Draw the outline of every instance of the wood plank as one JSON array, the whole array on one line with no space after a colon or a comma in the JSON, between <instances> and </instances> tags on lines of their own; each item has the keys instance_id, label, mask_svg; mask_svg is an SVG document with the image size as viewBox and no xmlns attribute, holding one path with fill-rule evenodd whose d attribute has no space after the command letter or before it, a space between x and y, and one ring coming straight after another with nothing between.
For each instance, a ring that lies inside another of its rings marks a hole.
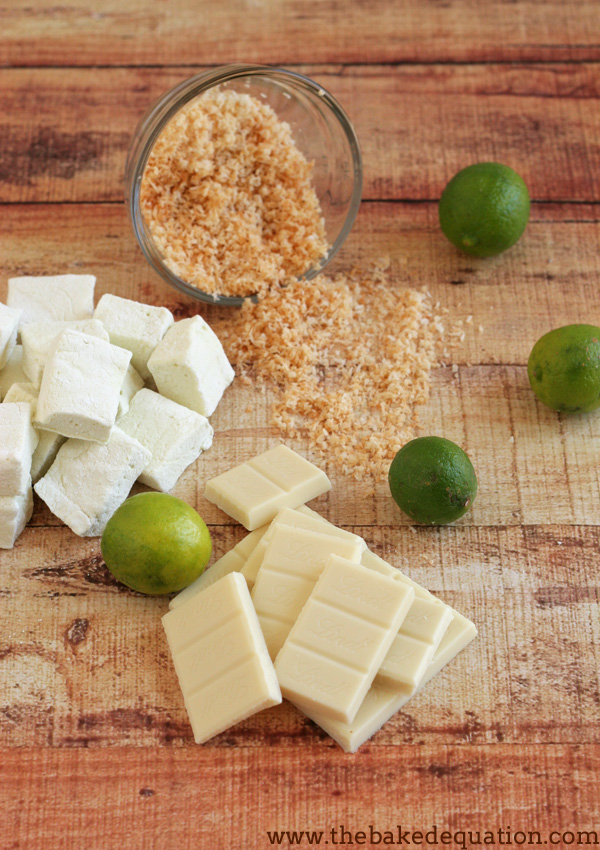
<instances>
[{"instance_id":1,"label":"wood plank","mask_svg":"<svg viewBox=\"0 0 600 850\"><path fill-rule=\"evenodd\" d=\"M417 434L440 434L460 444L470 455L480 482L477 497L470 511L459 521L461 526L506 526L524 524L565 524L600 525L600 470L597 463L598 416L561 417L538 403L530 390L524 367L478 367L460 369L457 377L450 369L434 371L430 400L420 412ZM278 432L269 425L269 396L257 395L255 388L238 383L226 395L211 420L216 434L213 446L183 473L172 493L194 505L210 525L233 524L226 515L202 497L205 481L279 442ZM315 501L315 508L324 510L335 524L409 526L409 518L399 511L389 495L387 481L365 481L344 477L328 459L309 452L306 439L287 440L288 444L324 468L333 483L333 492ZM32 526L58 525L57 521L36 496Z\"/></svg>"},{"instance_id":2,"label":"wood plank","mask_svg":"<svg viewBox=\"0 0 600 850\"><path fill-rule=\"evenodd\" d=\"M267 830L324 830L324 840L341 844L339 829L390 831L398 847L398 828L427 832L437 823L439 835L446 828L457 834L455 846L470 846L468 830L494 831L498 842L498 829L541 833L540 840L564 846L573 842L570 834L561 839L561 832L598 829L597 775L600 768L600 745L574 749L562 746L501 745L482 747L400 746L350 757L320 745L291 751L275 746L266 751L234 748L223 750L218 761L204 748L143 751L127 748L112 750L110 759L98 751L0 750L0 776L4 789L0 823L7 850L73 850L84 843L88 850L117 850L126 834L128 850L196 850L199 846L225 850L235 842L260 850L272 846ZM499 843L509 843L506 830Z\"/></svg>"},{"instance_id":3,"label":"wood plank","mask_svg":"<svg viewBox=\"0 0 600 850\"><path fill-rule=\"evenodd\" d=\"M351 526L374 550L475 621L481 633L475 642L383 728L368 748L381 751L403 744L484 744L506 742L591 744L600 741L599 624L600 591L596 574L599 528L556 526L476 528L460 525L453 528L408 530L395 527ZM118 586L103 567L98 540L83 540L61 529L28 528L13 551L3 552L0 585L3 615L0 627L0 747L52 747L195 746L160 621L167 599L146 598ZM326 736L287 703L248 719L205 745L201 751L279 745L306 753L312 743L330 744ZM244 534L239 527L212 527L217 558Z\"/></svg>"},{"instance_id":4,"label":"wood plank","mask_svg":"<svg viewBox=\"0 0 600 850\"><path fill-rule=\"evenodd\" d=\"M600 112L589 105L599 99L597 67L593 65L508 66L492 64L476 66L451 65L345 68L312 65L300 68L332 91L354 120L363 151L365 177L364 198L435 200L452 174L471 162L489 159L507 162L523 175L535 200L595 202L600 194ZM198 68L73 69L1 69L0 110L8 117L1 131L0 201L22 202L122 200L122 172L129 140L141 116L162 92L191 75Z\"/></svg>"},{"instance_id":5,"label":"wood plank","mask_svg":"<svg viewBox=\"0 0 600 850\"><path fill-rule=\"evenodd\" d=\"M600 325L597 292L600 283L596 247L600 240L600 205L534 205L531 220L522 241L500 257L483 260L468 257L450 246L439 229L436 204L363 203L352 233L330 269L340 271L355 268L367 269L384 256L390 260L389 279L396 284L427 288L441 307L448 310L447 328L472 318L463 328L464 342L450 353L457 364L525 364L534 343L543 333L560 324L590 321ZM66 272L89 272L97 275L97 297L108 291L146 302L164 304L180 319L199 311L211 322L230 316L228 310L203 307L167 286L144 261L122 205L6 205L2 210L0 300L5 300L8 277L26 274L38 275Z\"/></svg>"},{"instance_id":6,"label":"wood plank","mask_svg":"<svg viewBox=\"0 0 600 850\"><path fill-rule=\"evenodd\" d=\"M132 0L120 5L111 0L97 0L92 10L86 0L74 0L58 5L49 0L24 5L18 0L6 0L2 9L3 37L0 54L0 63L22 65L169 64L224 63L236 58L259 63L348 62L575 60L598 59L598 12L595 0L579 0L576 15L569 4L554 0L542 3L526 0L508 6L500 0L485 3L485 13L476 1L446 2L408 0L400 5L380 0L341 2L337 0L298 0L278 3L265 0L203 1L200 14L197 3L184 0L149 5L143 0Z\"/></svg>"}]
</instances>

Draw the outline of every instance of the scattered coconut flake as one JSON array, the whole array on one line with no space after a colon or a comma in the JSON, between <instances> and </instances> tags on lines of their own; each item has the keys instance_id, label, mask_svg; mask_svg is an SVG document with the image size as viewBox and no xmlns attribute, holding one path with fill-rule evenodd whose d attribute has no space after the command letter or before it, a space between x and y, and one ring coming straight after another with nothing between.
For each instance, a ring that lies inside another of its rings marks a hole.
<instances>
[{"instance_id":1,"label":"scattered coconut flake","mask_svg":"<svg viewBox=\"0 0 600 850\"><path fill-rule=\"evenodd\" d=\"M235 317L211 323L238 375L251 376L258 389L268 387L271 398L271 422L283 438L306 438L310 450L347 475L360 479L370 476L383 480L397 451L414 436L420 407L429 399L430 372L438 363L443 341L439 323L429 297L421 291L401 287L389 281L381 269L373 269L367 274L352 273L333 277L319 275L311 281L298 281L254 304L247 302Z\"/></svg>"}]
</instances>

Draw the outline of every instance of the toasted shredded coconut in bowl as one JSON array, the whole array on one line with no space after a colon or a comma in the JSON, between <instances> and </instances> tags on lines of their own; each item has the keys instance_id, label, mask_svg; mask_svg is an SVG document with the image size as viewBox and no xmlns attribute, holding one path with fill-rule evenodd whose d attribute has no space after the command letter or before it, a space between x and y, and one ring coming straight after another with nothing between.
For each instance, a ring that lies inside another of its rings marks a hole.
<instances>
[{"instance_id":1,"label":"toasted shredded coconut in bowl","mask_svg":"<svg viewBox=\"0 0 600 850\"><path fill-rule=\"evenodd\" d=\"M353 274L331 277L321 274L309 282L296 282L280 292L269 294L257 304L244 304L237 316L214 325L238 374L275 393L271 420L283 438L306 437L312 451L349 476L359 479L370 477L383 480L398 449L414 436L419 407L429 399L430 373L441 353L444 328L427 292L400 287L388 282L383 272L375 270L366 275Z\"/></svg>"},{"instance_id":2,"label":"toasted shredded coconut in bowl","mask_svg":"<svg viewBox=\"0 0 600 850\"><path fill-rule=\"evenodd\" d=\"M182 280L208 294L234 296L262 295L305 274L326 255L328 248L321 206L311 182L312 166L296 146L290 126L278 118L271 106L247 94L217 89L207 91L178 112L161 133L152 150L140 186L140 208L152 238L168 267Z\"/></svg>"}]
</instances>

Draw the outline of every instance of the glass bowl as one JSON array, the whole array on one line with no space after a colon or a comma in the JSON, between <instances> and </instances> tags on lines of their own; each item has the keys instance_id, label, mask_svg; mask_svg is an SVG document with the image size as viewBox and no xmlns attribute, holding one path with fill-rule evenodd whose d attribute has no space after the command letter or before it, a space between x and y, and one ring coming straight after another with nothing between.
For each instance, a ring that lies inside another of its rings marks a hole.
<instances>
[{"instance_id":1,"label":"glass bowl","mask_svg":"<svg viewBox=\"0 0 600 850\"><path fill-rule=\"evenodd\" d=\"M181 108L214 86L259 97L273 108L279 119L290 124L296 145L308 161L313 162L312 183L321 205L329 251L306 271L300 278L309 280L322 271L335 255L350 232L358 211L362 190L362 161L356 134L347 116L334 97L314 81L296 72L263 66L238 64L220 67L199 74L183 82L164 94L142 119L133 136L128 153L125 174L125 199L135 235L145 257L156 272L168 283L187 295L205 302L234 305L241 305L247 298L207 293L179 278L165 263L151 236L140 208L140 186L150 152L163 129Z\"/></svg>"}]
</instances>

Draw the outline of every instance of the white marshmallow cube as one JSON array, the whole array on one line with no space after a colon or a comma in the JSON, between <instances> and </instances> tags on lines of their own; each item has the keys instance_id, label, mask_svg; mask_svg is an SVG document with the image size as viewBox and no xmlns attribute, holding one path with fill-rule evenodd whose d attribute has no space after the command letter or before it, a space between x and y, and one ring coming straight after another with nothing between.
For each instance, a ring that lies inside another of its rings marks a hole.
<instances>
[{"instance_id":1,"label":"white marshmallow cube","mask_svg":"<svg viewBox=\"0 0 600 850\"><path fill-rule=\"evenodd\" d=\"M11 386L15 383L28 382L29 380L22 368L22 345L16 345L6 365L0 372L0 400L5 397Z\"/></svg>"},{"instance_id":2,"label":"white marshmallow cube","mask_svg":"<svg viewBox=\"0 0 600 850\"><path fill-rule=\"evenodd\" d=\"M55 342L44 370L34 423L37 427L71 437L103 443L107 441L116 419L121 388L129 365L131 353L98 338L73 330L68 329L61 332Z\"/></svg>"},{"instance_id":3,"label":"white marshmallow cube","mask_svg":"<svg viewBox=\"0 0 600 850\"><path fill-rule=\"evenodd\" d=\"M7 305L23 311L20 327L29 322L71 321L89 318L93 315L94 290L96 278L91 275L66 274L55 276L26 276L9 279Z\"/></svg>"},{"instance_id":4,"label":"white marshmallow cube","mask_svg":"<svg viewBox=\"0 0 600 850\"><path fill-rule=\"evenodd\" d=\"M132 399L136 393L144 387L144 381L132 365L130 364L127 371L120 391L117 418L117 421L127 413Z\"/></svg>"},{"instance_id":5,"label":"white marshmallow cube","mask_svg":"<svg viewBox=\"0 0 600 850\"><path fill-rule=\"evenodd\" d=\"M140 482L160 491L168 491L172 489L185 469L198 458L201 453L212 445L213 430L207 419L202 415L148 389L141 389L133 398L128 412L119 422L119 427L131 436L135 438L152 453L152 459L140 476Z\"/></svg>"},{"instance_id":6,"label":"white marshmallow cube","mask_svg":"<svg viewBox=\"0 0 600 850\"><path fill-rule=\"evenodd\" d=\"M0 302L0 369L3 369L12 353L16 344L19 322L22 314L20 310L11 308Z\"/></svg>"},{"instance_id":7,"label":"white marshmallow cube","mask_svg":"<svg viewBox=\"0 0 600 850\"><path fill-rule=\"evenodd\" d=\"M151 376L147 364L150 356L174 320L172 313L166 308L149 305L110 294L104 294L96 306L94 317L102 322L110 335L110 342L132 352L132 364L142 378L147 379Z\"/></svg>"},{"instance_id":8,"label":"white marshmallow cube","mask_svg":"<svg viewBox=\"0 0 600 850\"><path fill-rule=\"evenodd\" d=\"M107 443L101 444L75 439L68 439L60 449L54 462L44 477L38 481L34 488L53 513L80 536L100 536L111 516L126 498L133 484L151 459L151 453L136 440L123 432L119 427L114 427Z\"/></svg>"},{"instance_id":9,"label":"white marshmallow cube","mask_svg":"<svg viewBox=\"0 0 600 850\"><path fill-rule=\"evenodd\" d=\"M11 403L24 402L30 404L33 418L39 392L32 382L15 382L8 390L4 398L4 403Z\"/></svg>"},{"instance_id":10,"label":"white marshmallow cube","mask_svg":"<svg viewBox=\"0 0 600 850\"><path fill-rule=\"evenodd\" d=\"M30 485L24 494L12 497L6 496L0 497L0 548L8 549L13 547L16 540L23 531L33 512L33 501L32 490Z\"/></svg>"},{"instance_id":11,"label":"white marshmallow cube","mask_svg":"<svg viewBox=\"0 0 600 850\"><path fill-rule=\"evenodd\" d=\"M65 437L56 433L35 428L38 438L38 443L33 453L31 464L31 478L33 483L37 482L46 472L55 458L59 448L65 441ZM6 395L4 402L26 402L31 404L32 412L32 419L34 419L39 391L32 382L26 383L13 383Z\"/></svg>"},{"instance_id":12,"label":"white marshmallow cube","mask_svg":"<svg viewBox=\"0 0 600 850\"><path fill-rule=\"evenodd\" d=\"M100 321L93 319L72 322L32 322L22 327L21 332L21 341L23 352L22 367L31 382L39 388L46 363L55 341L63 330L70 329L79 331L109 342L109 335Z\"/></svg>"},{"instance_id":13,"label":"white marshmallow cube","mask_svg":"<svg viewBox=\"0 0 600 850\"><path fill-rule=\"evenodd\" d=\"M30 476L32 456L38 441L38 437L31 423L31 405L24 402L12 403L0 403L0 497L6 496L13 497L25 494L30 484Z\"/></svg>"},{"instance_id":14,"label":"white marshmallow cube","mask_svg":"<svg viewBox=\"0 0 600 850\"><path fill-rule=\"evenodd\" d=\"M226 389L234 378L234 372L217 337L208 325L199 315L175 323L167 332L150 357L148 367L161 394L207 417L213 413Z\"/></svg>"}]
</instances>

